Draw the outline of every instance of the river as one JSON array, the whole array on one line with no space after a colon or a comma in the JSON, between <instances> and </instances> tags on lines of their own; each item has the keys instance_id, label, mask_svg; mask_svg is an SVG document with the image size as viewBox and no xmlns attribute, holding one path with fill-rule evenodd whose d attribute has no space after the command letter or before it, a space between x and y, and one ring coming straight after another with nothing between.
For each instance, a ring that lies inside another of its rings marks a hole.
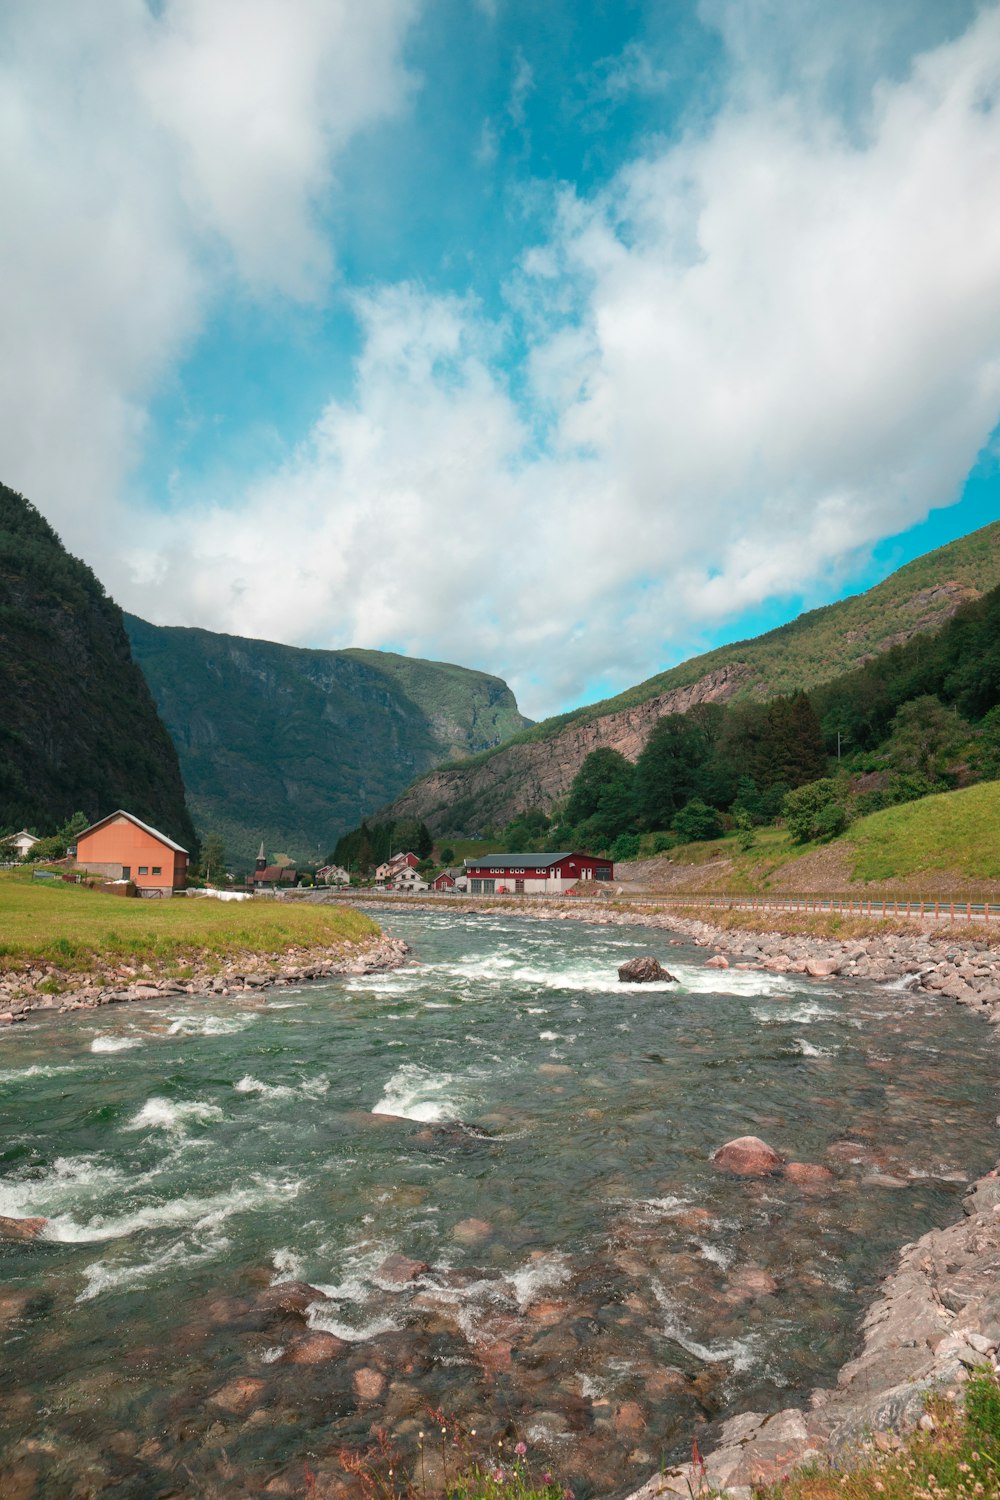
<instances>
[{"instance_id":1,"label":"river","mask_svg":"<svg viewBox=\"0 0 1000 1500\"><path fill-rule=\"evenodd\" d=\"M900 1244L957 1217L964 1180L995 1161L995 1042L991 1029L943 1001L889 987L705 968L706 951L657 931L447 913L393 912L386 928L411 943L416 964L399 971L234 997L190 997L55 1018L34 1018L0 1037L0 1214L47 1216L43 1240L0 1246L0 1494L141 1500L159 1496L338 1493L341 1448L365 1446L376 1423L409 1462L434 1408L483 1439L518 1439L580 1496L625 1493L722 1414L788 1404L832 1375L856 1346L858 1316ZM781 1177L749 1182L721 1175L708 1160L714 1147L739 1134L758 1134L788 1157L833 1168L832 1188L810 1193ZM620 986L616 965L639 952L657 952L680 985ZM429 1265L429 1272L384 1267L394 1252ZM297 1297L288 1282L309 1282L324 1298Z\"/></svg>"}]
</instances>

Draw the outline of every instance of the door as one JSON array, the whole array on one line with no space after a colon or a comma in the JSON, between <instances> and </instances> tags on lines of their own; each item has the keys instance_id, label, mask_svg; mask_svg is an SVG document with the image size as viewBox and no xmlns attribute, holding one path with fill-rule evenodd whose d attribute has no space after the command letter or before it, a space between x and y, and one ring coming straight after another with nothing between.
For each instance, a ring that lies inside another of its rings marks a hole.
<instances>
[{"instance_id":1,"label":"door","mask_svg":"<svg viewBox=\"0 0 1000 1500\"><path fill-rule=\"evenodd\" d=\"M131 866L122 865L122 874L121 878L124 880L131 880Z\"/></svg>"}]
</instances>

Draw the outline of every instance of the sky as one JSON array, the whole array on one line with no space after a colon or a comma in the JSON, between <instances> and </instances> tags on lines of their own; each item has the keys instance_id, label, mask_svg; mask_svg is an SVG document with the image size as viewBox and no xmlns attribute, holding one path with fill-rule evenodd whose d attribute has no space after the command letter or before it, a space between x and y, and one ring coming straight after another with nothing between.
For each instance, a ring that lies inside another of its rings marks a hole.
<instances>
[{"instance_id":1,"label":"sky","mask_svg":"<svg viewBox=\"0 0 1000 1500\"><path fill-rule=\"evenodd\" d=\"M497 672L535 719L611 694L713 645L752 634L875 582L907 560L1000 516L1000 0L412 0L8 0L0 9L0 479L28 496L124 607L158 624L190 625L315 647L374 646Z\"/></svg>"}]
</instances>

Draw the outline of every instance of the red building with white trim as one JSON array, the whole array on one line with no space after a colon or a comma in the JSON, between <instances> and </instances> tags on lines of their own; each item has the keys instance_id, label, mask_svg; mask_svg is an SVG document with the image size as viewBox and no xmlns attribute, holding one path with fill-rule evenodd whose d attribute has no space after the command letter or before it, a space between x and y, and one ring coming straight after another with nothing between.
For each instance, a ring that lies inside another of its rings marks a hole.
<instances>
[{"instance_id":1,"label":"red building with white trim","mask_svg":"<svg viewBox=\"0 0 1000 1500\"><path fill-rule=\"evenodd\" d=\"M465 862L469 894L560 894L579 883L612 881L614 877L613 860L578 852L556 852L554 853L488 855Z\"/></svg>"}]
</instances>

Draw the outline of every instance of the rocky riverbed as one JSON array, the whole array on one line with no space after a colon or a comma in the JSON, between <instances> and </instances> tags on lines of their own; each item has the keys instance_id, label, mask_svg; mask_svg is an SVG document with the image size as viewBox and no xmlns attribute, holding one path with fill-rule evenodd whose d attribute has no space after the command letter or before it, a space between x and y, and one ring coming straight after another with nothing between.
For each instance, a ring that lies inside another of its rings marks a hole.
<instances>
[{"instance_id":1,"label":"rocky riverbed","mask_svg":"<svg viewBox=\"0 0 1000 1500\"><path fill-rule=\"evenodd\" d=\"M33 1011L71 1012L109 1005L195 995L233 996L342 975L360 976L394 969L406 962L409 949L404 941L381 935L363 943L345 942L332 947L316 946L286 948L280 953L247 953L213 964L193 965L184 979L162 978L151 965L97 965L88 972L69 971L50 964L0 974L0 1027L24 1020Z\"/></svg>"},{"instance_id":2,"label":"rocky riverbed","mask_svg":"<svg viewBox=\"0 0 1000 1500\"><path fill-rule=\"evenodd\" d=\"M924 1412L927 1394L940 1391L956 1399L971 1370L987 1364L996 1369L1000 1332L1000 1180L995 1169L976 1183L963 1202L965 1217L956 1225L934 1230L902 1249L897 1267L863 1320L864 1342L860 1354L842 1367L835 1388L813 1390L805 1409L789 1408L774 1413L746 1412L724 1423L715 1446L698 1469L691 1463L665 1470L633 1494L630 1500L655 1500L659 1496L690 1496L706 1489L749 1500L754 1486L775 1481L792 1469L830 1454L845 1457L865 1443L887 1452L900 1445L898 1431L934 1421Z\"/></svg>"}]
</instances>

